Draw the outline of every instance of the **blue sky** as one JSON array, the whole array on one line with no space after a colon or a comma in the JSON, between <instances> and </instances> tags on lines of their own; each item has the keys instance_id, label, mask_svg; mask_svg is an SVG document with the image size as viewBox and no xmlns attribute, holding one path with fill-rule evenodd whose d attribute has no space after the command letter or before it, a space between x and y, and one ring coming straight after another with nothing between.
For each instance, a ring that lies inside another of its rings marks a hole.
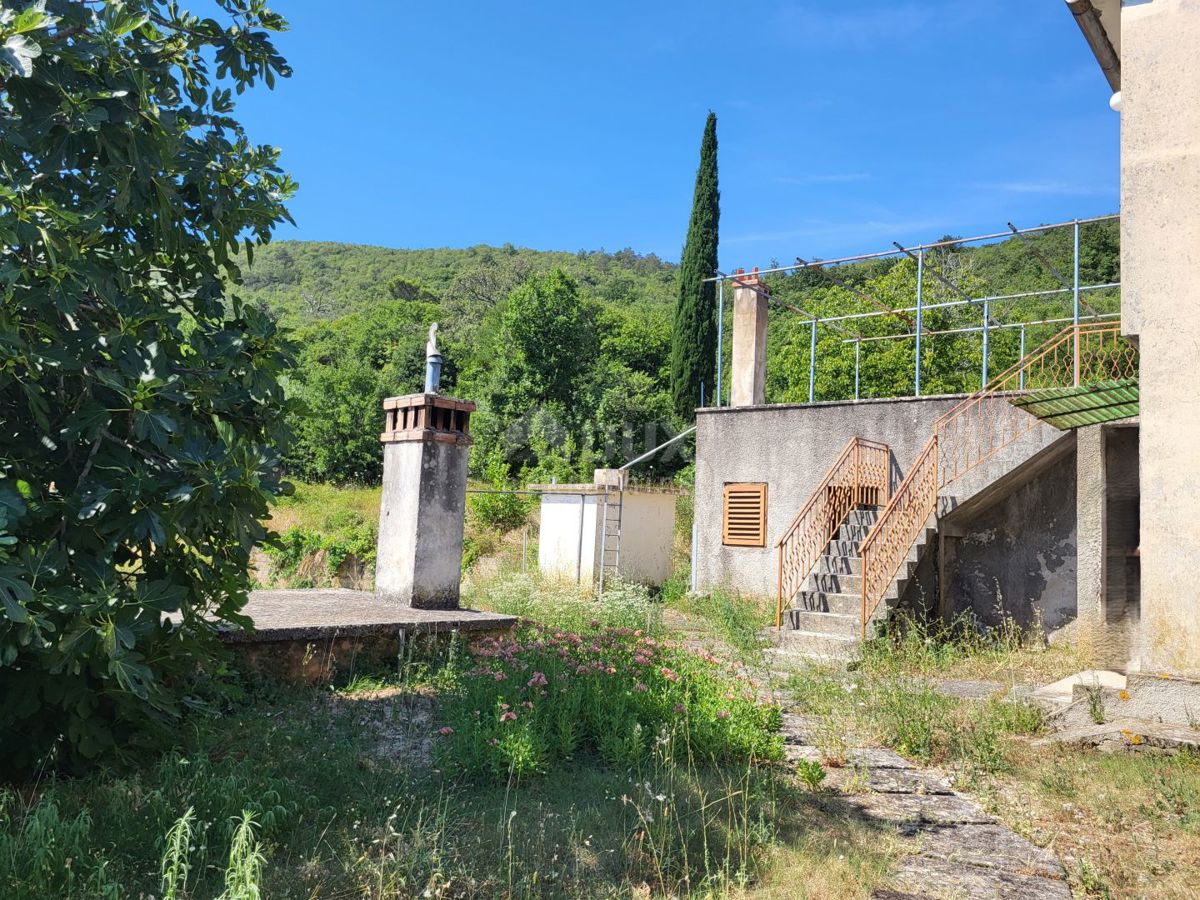
<instances>
[{"instance_id":1,"label":"blue sky","mask_svg":"<svg viewBox=\"0 0 1200 900\"><path fill-rule=\"evenodd\" d=\"M277 237L417 247L512 243L541 249L632 248L677 261L686 228L701 131L707 110L717 112L722 199L721 264L725 268L868 251L953 234L963 235L1112 212L1118 208L1118 116L1109 109L1107 84L1061 0L1005 0L997 3L927 2L548 2L420 4L362 0L275 0L293 27L277 41L296 73L274 90L244 95L238 108L254 140L282 146L284 163L302 187L292 207L298 228L283 227Z\"/></svg>"}]
</instances>

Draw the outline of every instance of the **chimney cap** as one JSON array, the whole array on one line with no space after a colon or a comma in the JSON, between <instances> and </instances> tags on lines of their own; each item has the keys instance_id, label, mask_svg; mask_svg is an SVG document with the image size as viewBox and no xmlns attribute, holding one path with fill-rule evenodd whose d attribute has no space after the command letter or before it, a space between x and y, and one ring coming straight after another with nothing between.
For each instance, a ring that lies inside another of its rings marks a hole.
<instances>
[{"instance_id":1,"label":"chimney cap","mask_svg":"<svg viewBox=\"0 0 1200 900\"><path fill-rule=\"evenodd\" d=\"M755 265L751 271L747 274L744 268L737 268L730 276L736 286L741 287L750 288L762 293L769 293L769 287L759 278L759 268Z\"/></svg>"}]
</instances>

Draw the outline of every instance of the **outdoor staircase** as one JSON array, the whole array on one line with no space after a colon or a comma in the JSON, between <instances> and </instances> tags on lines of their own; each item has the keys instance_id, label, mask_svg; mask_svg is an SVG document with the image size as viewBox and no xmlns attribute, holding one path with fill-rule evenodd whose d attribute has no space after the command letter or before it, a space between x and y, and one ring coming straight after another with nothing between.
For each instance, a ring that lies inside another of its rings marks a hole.
<instances>
[{"instance_id":1,"label":"outdoor staircase","mask_svg":"<svg viewBox=\"0 0 1200 900\"><path fill-rule=\"evenodd\" d=\"M863 636L862 617L862 565L861 546L880 513L881 507L862 505L850 511L799 589L783 612L783 630L779 632L777 648L780 653L835 660L848 660ZM935 538L936 531L931 524L912 547L906 563L892 583L867 629L899 602L925 551Z\"/></svg>"},{"instance_id":2,"label":"outdoor staircase","mask_svg":"<svg viewBox=\"0 0 1200 900\"><path fill-rule=\"evenodd\" d=\"M776 653L846 660L904 596L927 549L936 538L938 518L973 497L979 497L1020 468L1035 464L1048 442L1037 431L1042 421L1021 408L1028 400L1061 395L1061 389L1137 378L1137 350L1121 336L1119 322L1096 322L1068 327L971 395L935 422L928 442L912 462L899 486L892 491L890 450L886 445L856 437L849 442L777 543L779 559Z\"/></svg>"}]
</instances>

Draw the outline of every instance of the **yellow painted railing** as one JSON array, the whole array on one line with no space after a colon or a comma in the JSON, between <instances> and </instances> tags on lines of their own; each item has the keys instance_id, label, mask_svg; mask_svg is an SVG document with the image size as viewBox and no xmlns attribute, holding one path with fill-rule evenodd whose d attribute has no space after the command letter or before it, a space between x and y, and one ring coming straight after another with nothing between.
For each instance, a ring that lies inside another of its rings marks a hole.
<instances>
[{"instance_id":1,"label":"yellow painted railing","mask_svg":"<svg viewBox=\"0 0 1200 900\"><path fill-rule=\"evenodd\" d=\"M889 491L890 451L886 445L856 437L849 441L804 506L777 542L778 568L777 627L781 627L784 607L795 595L850 511L860 505L883 505L887 503Z\"/></svg>"}]
</instances>

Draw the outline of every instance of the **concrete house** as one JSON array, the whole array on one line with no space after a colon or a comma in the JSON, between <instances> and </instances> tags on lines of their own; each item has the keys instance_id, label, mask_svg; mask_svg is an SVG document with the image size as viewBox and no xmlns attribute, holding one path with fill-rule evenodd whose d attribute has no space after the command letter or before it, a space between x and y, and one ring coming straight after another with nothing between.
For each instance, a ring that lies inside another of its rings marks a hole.
<instances>
[{"instance_id":1,"label":"concrete house","mask_svg":"<svg viewBox=\"0 0 1200 900\"><path fill-rule=\"evenodd\" d=\"M1121 318L1084 315L1079 276L1059 276L1075 308L1060 334L1026 353L1010 370L988 378L986 348L990 324L984 305L984 388L968 396L922 396L919 352L912 397L767 405L764 392L769 294L757 271L724 277L734 296L730 404L697 411L695 578L699 588L722 586L778 597L781 644L807 654L845 656L900 605L947 618L968 609L985 622L1003 614L1086 648L1097 667L1170 676L1200 702L1200 644L1200 521L1190 512L1200 504L1200 51L1200 3L1195 0L1066 0L1112 89L1096 96L1121 116ZM921 297L918 289L913 340L921 341ZM923 265L928 245L903 250Z\"/></svg>"}]
</instances>

